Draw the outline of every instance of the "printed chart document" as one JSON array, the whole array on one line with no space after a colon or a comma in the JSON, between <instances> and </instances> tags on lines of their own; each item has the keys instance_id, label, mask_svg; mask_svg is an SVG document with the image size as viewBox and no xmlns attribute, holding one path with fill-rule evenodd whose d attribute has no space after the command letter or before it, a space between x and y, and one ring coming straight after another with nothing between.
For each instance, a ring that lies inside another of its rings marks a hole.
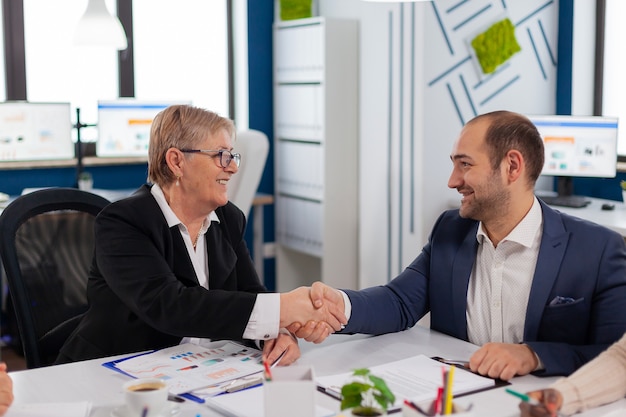
<instances>
[{"instance_id":1,"label":"printed chart document","mask_svg":"<svg viewBox=\"0 0 626 417\"><path fill-rule=\"evenodd\" d=\"M451 366L443 364L424 355L419 355L413 357L377 366L371 367L370 370L373 375L383 378L396 397L396 402L390 410L400 409L405 398L417 402L432 400L436 398L437 390L443 383L443 369L447 370ZM454 374L453 389L454 396L484 389L495 387L495 380L488 378L458 368ZM352 379L352 372L316 378L317 385L336 398L341 398L341 386Z\"/></svg>"},{"instance_id":2,"label":"printed chart document","mask_svg":"<svg viewBox=\"0 0 626 417\"><path fill-rule=\"evenodd\" d=\"M256 349L250 348L234 342L220 342L213 342L206 347L188 343L132 357L113 363L115 369L136 378L162 378L168 386L170 393L177 395L211 387L220 387L225 383L257 373L261 373L263 369L261 361L262 352ZM112 368L111 362L104 365Z\"/></svg>"}]
</instances>

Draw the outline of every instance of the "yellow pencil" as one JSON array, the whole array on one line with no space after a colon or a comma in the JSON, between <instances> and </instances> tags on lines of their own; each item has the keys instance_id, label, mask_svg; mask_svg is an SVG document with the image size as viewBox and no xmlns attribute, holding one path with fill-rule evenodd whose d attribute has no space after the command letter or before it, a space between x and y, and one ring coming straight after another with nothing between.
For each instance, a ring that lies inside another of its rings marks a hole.
<instances>
[{"instance_id":1,"label":"yellow pencil","mask_svg":"<svg viewBox=\"0 0 626 417\"><path fill-rule=\"evenodd\" d=\"M446 383L447 387L446 388L446 394L444 410L444 415L452 414L452 403L453 393L452 395L453 387L453 382L455 367L454 365L451 365L448 373L448 377Z\"/></svg>"}]
</instances>

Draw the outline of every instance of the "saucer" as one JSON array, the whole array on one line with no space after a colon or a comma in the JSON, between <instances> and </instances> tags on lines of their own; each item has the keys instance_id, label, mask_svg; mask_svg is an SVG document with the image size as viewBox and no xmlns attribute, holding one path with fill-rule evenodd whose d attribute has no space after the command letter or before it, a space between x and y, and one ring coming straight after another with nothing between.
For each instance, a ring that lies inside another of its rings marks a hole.
<instances>
[{"instance_id":1,"label":"saucer","mask_svg":"<svg viewBox=\"0 0 626 417\"><path fill-rule=\"evenodd\" d=\"M180 407L176 404L169 402L166 406L158 416L159 417L170 417L177 416L180 412ZM136 416L131 416L125 404L120 406L116 407L111 411L111 417L134 417Z\"/></svg>"}]
</instances>

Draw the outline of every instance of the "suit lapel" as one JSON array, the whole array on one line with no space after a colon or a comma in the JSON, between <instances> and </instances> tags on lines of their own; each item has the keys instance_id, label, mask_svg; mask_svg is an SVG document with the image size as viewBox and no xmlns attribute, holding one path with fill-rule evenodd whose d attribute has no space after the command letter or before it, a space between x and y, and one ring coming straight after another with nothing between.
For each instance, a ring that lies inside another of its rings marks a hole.
<instances>
[{"instance_id":1,"label":"suit lapel","mask_svg":"<svg viewBox=\"0 0 626 417\"><path fill-rule=\"evenodd\" d=\"M478 221L474 226L469 230L464 239L455 258L452 273L452 313L458 337L464 340L468 340L467 333L467 319L466 315L467 301L467 291L471 273L476 257L477 246L476 233L478 226Z\"/></svg>"},{"instance_id":2,"label":"suit lapel","mask_svg":"<svg viewBox=\"0 0 626 417\"><path fill-rule=\"evenodd\" d=\"M172 250L173 254L172 260L173 266L173 271L180 281L184 283L188 286L199 285L198 279L194 269L185 244L181 234L177 225L170 228L170 233L172 238L173 246Z\"/></svg>"},{"instance_id":3,"label":"suit lapel","mask_svg":"<svg viewBox=\"0 0 626 417\"><path fill-rule=\"evenodd\" d=\"M543 215L543 232L536 267L530 292L526 315L524 336L524 340L536 340L541 320L545 307L549 302L548 298L557 278L559 269L566 250L569 238L569 234L565 229L558 213L541 203Z\"/></svg>"},{"instance_id":4,"label":"suit lapel","mask_svg":"<svg viewBox=\"0 0 626 417\"><path fill-rule=\"evenodd\" d=\"M237 257L230 241L224 235L221 223L214 222L205 235L208 250L209 266L209 288L225 288L225 282L231 274L236 265Z\"/></svg>"}]
</instances>

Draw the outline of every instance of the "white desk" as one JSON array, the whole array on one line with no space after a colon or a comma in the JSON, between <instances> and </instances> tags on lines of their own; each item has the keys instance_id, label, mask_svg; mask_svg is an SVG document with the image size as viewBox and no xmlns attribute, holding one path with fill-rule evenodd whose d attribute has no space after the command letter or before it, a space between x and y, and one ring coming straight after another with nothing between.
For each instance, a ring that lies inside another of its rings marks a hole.
<instances>
[{"instance_id":1,"label":"white desk","mask_svg":"<svg viewBox=\"0 0 626 417\"><path fill-rule=\"evenodd\" d=\"M467 359L477 347L453 338L416 325L413 329L403 332L374 337L359 335L352 336L334 335L320 345L301 342L303 353L298 364L313 365L316 374L320 376L350 371L358 367L368 367L420 354L461 359ZM108 417L112 409L123 403L121 387L128 377L100 366L105 360L100 359L64 365L14 372L10 374L14 382L15 403L71 402L87 400L93 402L91 417ZM517 399L505 393L502 387L458 399L461 404L473 403L476 417L508 417L519 416ZM555 378L541 378L530 376L514 378L512 388L523 392L547 386ZM179 417L216 416L220 414L204 405L187 401L181 405ZM583 417L600 417L612 410L623 408L626 416L626 399L579 415ZM317 393L317 403L329 409L339 411L339 402L325 394Z\"/></svg>"},{"instance_id":2,"label":"white desk","mask_svg":"<svg viewBox=\"0 0 626 417\"><path fill-rule=\"evenodd\" d=\"M588 198L592 202L584 208L573 208L557 206L550 206L553 208L562 212L588 220L602 225L619 233L626 238L626 205L622 202L611 200L607 200L595 198ZM614 205L614 210L602 210L601 206L605 203Z\"/></svg>"}]
</instances>

